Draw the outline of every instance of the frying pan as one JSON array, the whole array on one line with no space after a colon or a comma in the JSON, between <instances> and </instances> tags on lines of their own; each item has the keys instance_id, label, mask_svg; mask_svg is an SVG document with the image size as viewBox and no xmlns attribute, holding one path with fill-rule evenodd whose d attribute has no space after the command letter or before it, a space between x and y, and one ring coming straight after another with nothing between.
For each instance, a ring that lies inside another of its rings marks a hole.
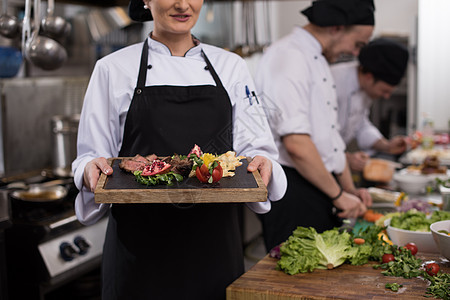
<instances>
[{"instance_id":1,"label":"frying pan","mask_svg":"<svg viewBox=\"0 0 450 300\"><path fill-rule=\"evenodd\" d=\"M37 206L58 204L67 196L68 190L65 186L59 185L61 183L61 179L40 184L30 184L27 189L20 190L16 190L10 193L10 197L17 202L26 205L32 205Z\"/></svg>"}]
</instances>

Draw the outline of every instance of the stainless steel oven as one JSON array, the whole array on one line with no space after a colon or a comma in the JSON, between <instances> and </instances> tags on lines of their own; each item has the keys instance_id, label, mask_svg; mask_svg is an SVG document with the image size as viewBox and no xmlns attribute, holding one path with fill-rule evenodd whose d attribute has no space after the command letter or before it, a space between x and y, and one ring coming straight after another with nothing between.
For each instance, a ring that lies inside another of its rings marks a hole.
<instances>
[{"instance_id":1,"label":"stainless steel oven","mask_svg":"<svg viewBox=\"0 0 450 300\"><path fill-rule=\"evenodd\" d=\"M7 268L7 285L10 299L52 299L52 294L64 294L64 299L90 299L80 294L90 293L92 299L100 299L101 286L100 281L100 269L103 246L107 223L107 217L92 226L85 226L78 222L74 212L74 199L78 191L72 182L65 185L69 191L64 200L51 205L42 206L38 205L25 206L11 196L11 189L3 189L0 194L0 202L8 201L11 208L11 226L5 230L5 241ZM93 272L98 275L94 279L90 278L90 284L82 290L76 291L72 287L69 292L67 287Z\"/></svg>"}]
</instances>

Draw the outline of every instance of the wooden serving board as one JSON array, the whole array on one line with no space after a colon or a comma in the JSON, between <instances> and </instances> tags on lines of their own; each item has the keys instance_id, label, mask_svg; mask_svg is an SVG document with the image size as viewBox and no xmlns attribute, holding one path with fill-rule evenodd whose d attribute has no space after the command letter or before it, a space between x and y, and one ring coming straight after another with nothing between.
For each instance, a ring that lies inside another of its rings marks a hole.
<instances>
[{"instance_id":1,"label":"wooden serving board","mask_svg":"<svg viewBox=\"0 0 450 300\"><path fill-rule=\"evenodd\" d=\"M242 165L236 168L235 176L222 178L219 182L211 184L202 183L196 178L186 178L181 182L176 182L171 186L164 185L146 186L137 182L134 175L119 168L119 164L123 158L119 157L108 159L108 163L113 167L113 174L109 176L101 174L100 178L95 191L95 203L217 203L260 202L266 201L267 197L267 190L258 171L252 172L247 172L248 160L242 160Z\"/></svg>"},{"instance_id":2,"label":"wooden serving board","mask_svg":"<svg viewBox=\"0 0 450 300\"><path fill-rule=\"evenodd\" d=\"M383 276L380 269L373 269L374 262L361 266L354 266L347 264L342 265L332 270L315 270L310 273L302 273L294 275L289 275L275 269L277 259L266 256L248 271L230 285L226 290L227 300L277 300L300 299L413 299L424 299L428 282L419 278L407 279L400 277ZM443 272L450 272L450 264L447 260L441 259L437 254L420 253L416 256L425 262L436 261ZM385 288L385 283L397 283L403 285L397 293Z\"/></svg>"}]
</instances>

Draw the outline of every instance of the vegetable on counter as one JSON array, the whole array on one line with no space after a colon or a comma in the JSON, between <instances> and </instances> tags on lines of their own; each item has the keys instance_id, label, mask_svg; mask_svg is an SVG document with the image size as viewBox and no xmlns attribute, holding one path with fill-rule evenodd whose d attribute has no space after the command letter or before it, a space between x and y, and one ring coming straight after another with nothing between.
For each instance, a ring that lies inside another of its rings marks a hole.
<instances>
[{"instance_id":1,"label":"vegetable on counter","mask_svg":"<svg viewBox=\"0 0 450 300\"><path fill-rule=\"evenodd\" d=\"M424 297L431 297L438 298L446 300L450 300L450 274L448 273L438 273L438 274L434 276L430 276L429 274L425 273L423 274L424 278L430 281L430 285L427 288L426 294L428 295Z\"/></svg>"},{"instance_id":2,"label":"vegetable on counter","mask_svg":"<svg viewBox=\"0 0 450 300\"><path fill-rule=\"evenodd\" d=\"M326 231L320 234L313 228L298 227L288 239L280 248L280 259L277 264L277 268L288 274L293 275L299 273L311 272L315 269L330 269L335 268L347 262L353 265L361 265L366 263L370 260L377 261L381 261L381 257L387 250L389 245L383 241L378 237L383 228L374 225L361 230L357 234L352 234L345 231L340 232L338 228Z\"/></svg>"},{"instance_id":3,"label":"vegetable on counter","mask_svg":"<svg viewBox=\"0 0 450 300\"><path fill-rule=\"evenodd\" d=\"M385 288L388 289L392 290L392 291L396 292L400 289L399 288L403 287L403 285L396 283L386 283Z\"/></svg>"},{"instance_id":4,"label":"vegetable on counter","mask_svg":"<svg viewBox=\"0 0 450 300\"><path fill-rule=\"evenodd\" d=\"M337 267L345 262L354 252L351 241L351 235L345 231L341 232L336 228L318 234L314 228L298 227L288 239L280 248L281 257L277 264L277 268L288 274L293 275L299 273L311 272L315 269L331 269Z\"/></svg>"}]
</instances>

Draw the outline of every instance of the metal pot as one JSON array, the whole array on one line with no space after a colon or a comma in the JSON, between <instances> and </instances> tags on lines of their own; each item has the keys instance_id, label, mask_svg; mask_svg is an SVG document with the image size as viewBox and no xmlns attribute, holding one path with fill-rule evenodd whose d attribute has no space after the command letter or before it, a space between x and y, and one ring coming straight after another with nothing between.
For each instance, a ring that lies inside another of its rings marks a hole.
<instances>
[{"instance_id":1,"label":"metal pot","mask_svg":"<svg viewBox=\"0 0 450 300\"><path fill-rule=\"evenodd\" d=\"M69 177L73 176L71 165L77 154L77 135L80 116L79 114L68 116L59 115L55 116L51 119L51 125L53 137L53 171L56 176L65 177Z\"/></svg>"}]
</instances>

